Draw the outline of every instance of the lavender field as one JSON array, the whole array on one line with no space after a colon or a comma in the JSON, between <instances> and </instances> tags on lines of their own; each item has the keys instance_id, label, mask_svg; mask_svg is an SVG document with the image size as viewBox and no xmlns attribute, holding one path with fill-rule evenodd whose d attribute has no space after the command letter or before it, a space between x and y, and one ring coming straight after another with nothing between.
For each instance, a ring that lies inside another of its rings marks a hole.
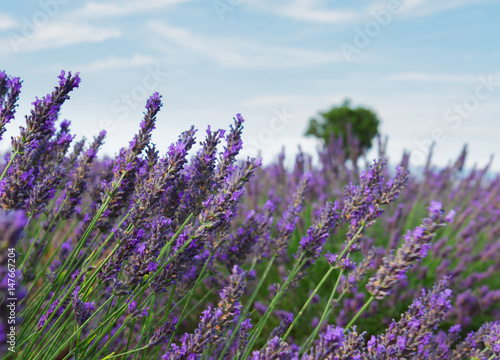
<instances>
[{"instance_id":1,"label":"lavender field","mask_svg":"<svg viewBox=\"0 0 500 360\"><path fill-rule=\"evenodd\" d=\"M301 152L288 167L284 154L264 167L259 159L242 159L244 119L239 113L226 129L186 129L165 153L160 153L150 139L163 98L155 92L145 104L144 118L138 122L136 135L111 159L98 153L107 135L105 131L89 140L71 132L69 122L59 118L60 109L80 83L79 75L62 72L54 91L34 101L25 121L15 112L22 81L0 71L0 132L3 142L11 142L12 150L2 158L0 187L1 293L0 351L3 359L43 360L70 359L261 359L500 359L500 177L485 167L465 171L466 148L446 167L433 166L431 152L424 170L412 175L408 152L399 159L386 158L386 140L379 138L377 158L349 162L341 139L333 139L314 155ZM4 133L4 125L13 121L20 127L17 133ZM349 149L356 149L357 138L348 138Z\"/></svg>"}]
</instances>

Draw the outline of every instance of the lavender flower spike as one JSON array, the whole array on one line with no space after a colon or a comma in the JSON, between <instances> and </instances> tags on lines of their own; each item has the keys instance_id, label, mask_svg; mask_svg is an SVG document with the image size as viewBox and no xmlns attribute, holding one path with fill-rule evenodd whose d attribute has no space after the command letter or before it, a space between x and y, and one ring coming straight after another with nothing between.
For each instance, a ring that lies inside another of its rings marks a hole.
<instances>
[{"instance_id":1,"label":"lavender flower spike","mask_svg":"<svg viewBox=\"0 0 500 360\"><path fill-rule=\"evenodd\" d=\"M252 360L293 360L293 354L291 350L289 345L279 337L273 337L262 350L258 351L254 351L252 355Z\"/></svg>"},{"instance_id":2,"label":"lavender flower spike","mask_svg":"<svg viewBox=\"0 0 500 360\"><path fill-rule=\"evenodd\" d=\"M229 284L221 291L218 307L212 310L210 307L202 313L198 327L193 334L186 334L182 337L180 347L174 344L171 349L161 359L165 360L198 359L208 346L212 344L218 343L223 340L223 333L232 322L239 316L241 305L238 300L243 293L245 284L244 279L245 274L238 266L234 266L232 273L229 277Z\"/></svg>"},{"instance_id":3,"label":"lavender flower spike","mask_svg":"<svg viewBox=\"0 0 500 360\"><path fill-rule=\"evenodd\" d=\"M386 333L377 337L373 336L367 343L366 353L363 355L363 359L394 359L411 358L416 354L420 354L424 349L423 345L428 343L432 332L436 327L444 318L446 312L452 308L450 301L452 291L447 288L447 280L444 279L434 286L432 290L428 293L422 290L422 296L413 302L408 311L401 315L401 321L395 322L394 319Z\"/></svg>"},{"instance_id":4,"label":"lavender flower spike","mask_svg":"<svg viewBox=\"0 0 500 360\"><path fill-rule=\"evenodd\" d=\"M438 230L445 225L445 213L440 203L433 201L428 209L430 212L429 218L424 219L423 224L415 228L412 233L410 230L404 237L405 242L397 251L395 256L392 254L383 259L383 264L378 270L375 276L371 278L366 286L368 290L378 301L389 295L394 285L405 275L407 270L411 267L413 262L426 256L432 240Z\"/></svg>"},{"instance_id":5,"label":"lavender flower spike","mask_svg":"<svg viewBox=\"0 0 500 360\"><path fill-rule=\"evenodd\" d=\"M322 209L321 212L320 219L312 226L308 229L307 234L300 242L299 248L296 257L302 256L307 259L312 263L319 257L327 238L334 227L338 225L339 214L338 213L338 204L327 203Z\"/></svg>"},{"instance_id":6,"label":"lavender flower spike","mask_svg":"<svg viewBox=\"0 0 500 360\"><path fill-rule=\"evenodd\" d=\"M166 324L160 326L154 333L150 339L148 345L148 347L152 347L160 344L166 342L169 338L175 331L178 320L175 316L171 322L168 321L164 323Z\"/></svg>"}]
</instances>

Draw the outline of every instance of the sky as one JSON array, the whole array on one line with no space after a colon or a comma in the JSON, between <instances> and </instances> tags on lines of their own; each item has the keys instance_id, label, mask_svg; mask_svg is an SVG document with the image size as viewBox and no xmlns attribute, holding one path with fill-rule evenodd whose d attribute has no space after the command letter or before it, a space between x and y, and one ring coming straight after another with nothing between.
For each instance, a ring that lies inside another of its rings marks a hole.
<instances>
[{"instance_id":1,"label":"sky","mask_svg":"<svg viewBox=\"0 0 500 360\"><path fill-rule=\"evenodd\" d=\"M62 69L80 73L82 83L62 109L61 117L72 121L73 133L90 138L104 128L108 133L103 152L112 155L132 138L139 126L147 98L156 90L163 96L163 105L152 141L164 152L183 130L195 125L202 141L205 128L228 128L237 112L245 117L244 156L262 156L265 164L273 161L283 146L290 158L302 147L305 152L314 153L319 141L303 136L310 119L347 99L354 105L371 108L381 119L380 132L388 137L388 156L393 163L399 161L404 150L412 151L411 166L423 166L430 144L435 141L434 164L441 166L455 160L464 144L468 145L467 167L484 166L494 154L493 169L500 170L500 43L497 38L500 33L500 1L430 0L383 1L263 0L116 0L94 1L42 0L2 2L0 6L0 69L24 81L16 118L0 147L3 151L9 147L8 137L16 134L35 98L51 92ZM373 150L367 158L377 156Z\"/></svg>"}]
</instances>

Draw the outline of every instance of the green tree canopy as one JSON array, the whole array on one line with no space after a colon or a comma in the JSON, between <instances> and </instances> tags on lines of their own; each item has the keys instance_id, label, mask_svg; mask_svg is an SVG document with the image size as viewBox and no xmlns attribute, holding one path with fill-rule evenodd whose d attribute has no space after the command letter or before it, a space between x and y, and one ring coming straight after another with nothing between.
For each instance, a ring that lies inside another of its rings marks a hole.
<instances>
[{"instance_id":1,"label":"green tree canopy","mask_svg":"<svg viewBox=\"0 0 500 360\"><path fill-rule=\"evenodd\" d=\"M327 144L333 134L337 138L342 137L346 153L350 154L348 136L349 131L353 137L358 138L360 145L359 152L363 152L371 148L373 139L378 133L378 126L380 122L377 116L372 110L361 107L352 108L350 104L350 100L346 99L341 106L337 106L326 112L319 112L320 118L310 120L309 126L305 134L307 136L314 136L323 139Z\"/></svg>"}]
</instances>

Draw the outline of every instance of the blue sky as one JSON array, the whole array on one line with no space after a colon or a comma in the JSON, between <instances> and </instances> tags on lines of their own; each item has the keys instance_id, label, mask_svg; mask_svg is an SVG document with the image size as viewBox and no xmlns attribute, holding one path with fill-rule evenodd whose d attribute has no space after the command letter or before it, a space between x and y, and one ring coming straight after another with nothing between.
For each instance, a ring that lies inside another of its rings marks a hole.
<instances>
[{"instance_id":1,"label":"blue sky","mask_svg":"<svg viewBox=\"0 0 500 360\"><path fill-rule=\"evenodd\" d=\"M90 137L104 127L109 133L104 151L112 154L129 140L138 127L146 99L155 89L163 95L164 103L153 140L164 151L183 129L193 124L202 132L208 125L227 128L237 112L245 117L246 155L254 155L260 150L266 163L271 161L283 145L291 156L300 144L306 152L314 152L317 140L302 137L309 119L317 113L350 98L353 104L371 107L382 119L381 132L389 137L388 155L397 162L405 148L414 154L412 165L421 165L431 139L436 141L435 162L441 166L456 157L465 142L470 146L467 166L487 164L490 154L496 154L493 169L500 170L498 139L500 135L500 21L500 1L425 0L349 1L181 0L103 1L40 0L3 2L0 8L0 68L24 80L17 121L21 122L35 96L43 96L53 88L61 69L81 72L82 84L62 110L62 116L72 121L74 133ZM18 124L9 126L11 135Z\"/></svg>"}]
</instances>

